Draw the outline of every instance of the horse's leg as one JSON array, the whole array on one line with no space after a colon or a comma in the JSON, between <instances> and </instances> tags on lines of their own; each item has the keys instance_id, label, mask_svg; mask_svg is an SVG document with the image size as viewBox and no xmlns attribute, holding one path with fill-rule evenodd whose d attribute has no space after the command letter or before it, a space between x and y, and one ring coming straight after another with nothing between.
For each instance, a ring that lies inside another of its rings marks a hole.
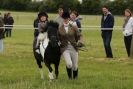
<instances>
[{"instance_id":1,"label":"horse's leg","mask_svg":"<svg viewBox=\"0 0 133 89\"><path fill-rule=\"evenodd\" d=\"M39 64L39 70L41 77L42 80L44 80L44 74L42 69L41 62Z\"/></svg>"},{"instance_id":2,"label":"horse's leg","mask_svg":"<svg viewBox=\"0 0 133 89\"><path fill-rule=\"evenodd\" d=\"M36 60L39 68L40 76L41 74L41 79L44 80L44 76L42 68L41 61L37 60Z\"/></svg>"},{"instance_id":3,"label":"horse's leg","mask_svg":"<svg viewBox=\"0 0 133 89\"><path fill-rule=\"evenodd\" d=\"M41 65L42 61L42 58L40 54L37 54L34 50L34 55L38 66L41 77L41 79L45 80L44 79L44 75L42 69L42 63Z\"/></svg>"},{"instance_id":4,"label":"horse's leg","mask_svg":"<svg viewBox=\"0 0 133 89\"><path fill-rule=\"evenodd\" d=\"M33 50L34 56L36 60L40 73L41 77L41 79L44 79L44 75L43 74L41 62L43 61L42 56L40 54L36 53L36 49L37 39L36 37L33 42Z\"/></svg>"},{"instance_id":5,"label":"horse's leg","mask_svg":"<svg viewBox=\"0 0 133 89\"><path fill-rule=\"evenodd\" d=\"M42 68L39 68L40 73L42 81L43 79L44 81L44 76Z\"/></svg>"},{"instance_id":6,"label":"horse's leg","mask_svg":"<svg viewBox=\"0 0 133 89\"><path fill-rule=\"evenodd\" d=\"M55 71L56 79L58 79L59 71L58 72L59 63L53 65L55 66Z\"/></svg>"},{"instance_id":7,"label":"horse's leg","mask_svg":"<svg viewBox=\"0 0 133 89\"><path fill-rule=\"evenodd\" d=\"M45 63L45 65L47 66L49 73L49 77L51 81L52 79L53 81L54 77L52 72L53 70L49 63Z\"/></svg>"},{"instance_id":8,"label":"horse's leg","mask_svg":"<svg viewBox=\"0 0 133 89\"><path fill-rule=\"evenodd\" d=\"M59 59L56 61L55 66L55 71L56 79L58 79L59 72L58 68L59 69L60 60L60 56Z\"/></svg>"}]
</instances>

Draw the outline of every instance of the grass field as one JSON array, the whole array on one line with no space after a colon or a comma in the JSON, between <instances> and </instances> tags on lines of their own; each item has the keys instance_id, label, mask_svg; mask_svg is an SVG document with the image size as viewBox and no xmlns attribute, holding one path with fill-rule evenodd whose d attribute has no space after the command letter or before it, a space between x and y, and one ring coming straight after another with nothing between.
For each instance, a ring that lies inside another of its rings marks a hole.
<instances>
[{"instance_id":1,"label":"grass field","mask_svg":"<svg viewBox=\"0 0 133 89\"><path fill-rule=\"evenodd\" d=\"M67 80L67 78L64 61L63 59L61 60L60 69L59 67L60 72L59 79L52 82L49 82L48 77L47 70L44 65L45 80L41 80L40 75L32 52L33 30L31 29L27 30L19 29L14 29L13 32L13 37L4 39L5 48L4 52L0 54L0 89L133 89L133 60L132 60L128 58L127 57L126 51L124 45L122 32L119 30L113 32L112 47L114 58L111 60L106 59L105 56L103 45L101 37L100 32L97 28L97 30L84 30L83 33L85 41L86 47L87 45L88 51L86 52L80 51L79 54L79 76L78 80L71 80L73 81ZM20 24L31 25L36 15L35 13L16 12L12 12L13 15L15 19L15 23L16 25ZM100 23L100 16L89 16L83 15L83 17L82 24L86 26L97 25L101 24ZM115 25L120 25L121 27L123 20L122 22L123 18L119 16L116 16L116 21ZM50 14L49 18L51 19L56 17L56 15L54 14Z\"/></svg>"}]
</instances>

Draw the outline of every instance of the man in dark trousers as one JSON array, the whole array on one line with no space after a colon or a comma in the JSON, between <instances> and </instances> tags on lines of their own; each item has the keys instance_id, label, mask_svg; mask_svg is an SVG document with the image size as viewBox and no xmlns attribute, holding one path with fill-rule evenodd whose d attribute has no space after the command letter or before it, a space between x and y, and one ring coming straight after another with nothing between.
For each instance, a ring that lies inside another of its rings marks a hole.
<instances>
[{"instance_id":1,"label":"man in dark trousers","mask_svg":"<svg viewBox=\"0 0 133 89\"><path fill-rule=\"evenodd\" d=\"M114 17L109 10L107 6L103 6L102 8L103 16L102 14L101 25L101 29L102 35L101 33L103 41L106 54L106 57L109 58L113 58L112 50L111 47L110 42L111 44L112 34L114 23Z\"/></svg>"},{"instance_id":2,"label":"man in dark trousers","mask_svg":"<svg viewBox=\"0 0 133 89\"><path fill-rule=\"evenodd\" d=\"M11 13L7 13L7 15L5 15L4 20L5 25L9 25L5 27L7 27L5 30L6 37L11 37L12 35L12 30L14 22L14 20L12 16L11 17Z\"/></svg>"},{"instance_id":3,"label":"man in dark trousers","mask_svg":"<svg viewBox=\"0 0 133 89\"><path fill-rule=\"evenodd\" d=\"M12 35L12 30L14 22L14 20L12 16L11 17L11 13L8 13L8 24L12 26L8 26L10 27L9 30L9 37L13 36Z\"/></svg>"}]
</instances>

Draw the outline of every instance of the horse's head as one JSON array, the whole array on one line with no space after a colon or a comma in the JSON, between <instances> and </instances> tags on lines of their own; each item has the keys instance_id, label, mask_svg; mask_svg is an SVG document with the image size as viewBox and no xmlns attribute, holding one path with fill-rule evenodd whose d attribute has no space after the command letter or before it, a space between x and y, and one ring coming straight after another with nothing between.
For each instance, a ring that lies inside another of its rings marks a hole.
<instances>
[{"instance_id":1,"label":"horse's head","mask_svg":"<svg viewBox=\"0 0 133 89\"><path fill-rule=\"evenodd\" d=\"M58 47L59 46L58 43L59 42L58 35L58 30L59 24L56 22L52 21L48 21L46 27L48 35L49 40L49 44L53 47Z\"/></svg>"}]
</instances>

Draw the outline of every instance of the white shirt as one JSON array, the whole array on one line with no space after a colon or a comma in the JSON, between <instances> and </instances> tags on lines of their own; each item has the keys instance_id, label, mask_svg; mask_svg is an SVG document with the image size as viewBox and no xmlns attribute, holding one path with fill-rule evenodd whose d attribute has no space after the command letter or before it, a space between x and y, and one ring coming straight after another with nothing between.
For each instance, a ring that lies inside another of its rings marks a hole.
<instances>
[{"instance_id":1,"label":"white shirt","mask_svg":"<svg viewBox=\"0 0 133 89\"><path fill-rule=\"evenodd\" d=\"M66 24L64 24L64 28L67 34L68 34L68 32L69 28L68 28L70 23ZM68 44L72 44L69 42L68 40Z\"/></svg>"},{"instance_id":2,"label":"white shirt","mask_svg":"<svg viewBox=\"0 0 133 89\"><path fill-rule=\"evenodd\" d=\"M64 28L65 30L67 34L68 32L69 22L68 24L64 24Z\"/></svg>"},{"instance_id":3,"label":"white shirt","mask_svg":"<svg viewBox=\"0 0 133 89\"><path fill-rule=\"evenodd\" d=\"M124 36L129 36L133 34L133 17L130 17L130 18L125 26L124 31L123 32Z\"/></svg>"}]
</instances>

